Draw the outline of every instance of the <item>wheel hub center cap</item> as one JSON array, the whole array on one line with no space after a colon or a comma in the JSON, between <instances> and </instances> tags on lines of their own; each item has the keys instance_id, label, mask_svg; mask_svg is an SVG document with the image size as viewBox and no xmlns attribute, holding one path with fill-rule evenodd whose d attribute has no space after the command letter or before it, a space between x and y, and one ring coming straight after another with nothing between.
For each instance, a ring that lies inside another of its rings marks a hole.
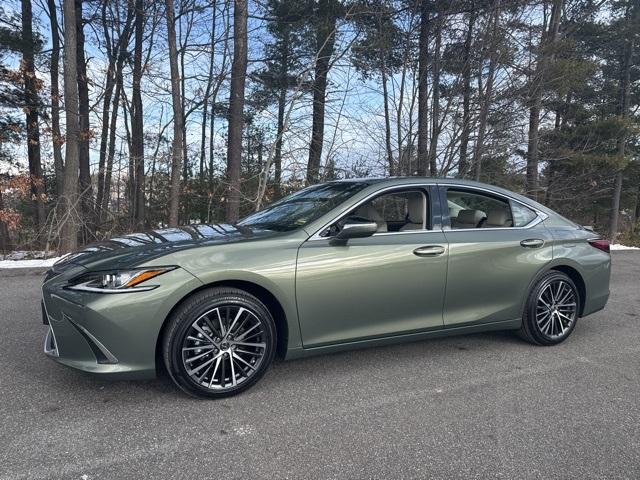
<instances>
[{"instance_id":1,"label":"wheel hub center cap","mask_svg":"<svg viewBox=\"0 0 640 480\"><path fill-rule=\"evenodd\" d=\"M221 350L228 350L229 348L229 344L225 342L221 344L220 347Z\"/></svg>"}]
</instances>

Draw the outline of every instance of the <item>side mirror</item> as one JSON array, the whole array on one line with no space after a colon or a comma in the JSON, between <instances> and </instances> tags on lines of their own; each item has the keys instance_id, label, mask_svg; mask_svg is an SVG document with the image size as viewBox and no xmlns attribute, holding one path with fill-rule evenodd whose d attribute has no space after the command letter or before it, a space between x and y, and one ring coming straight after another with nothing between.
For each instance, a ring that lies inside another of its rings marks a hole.
<instances>
[{"instance_id":1,"label":"side mirror","mask_svg":"<svg viewBox=\"0 0 640 480\"><path fill-rule=\"evenodd\" d=\"M332 239L330 243L336 245L345 245L349 239L356 238L363 238L371 236L378 231L378 224L375 222L364 222L362 223L346 223L338 234Z\"/></svg>"}]
</instances>

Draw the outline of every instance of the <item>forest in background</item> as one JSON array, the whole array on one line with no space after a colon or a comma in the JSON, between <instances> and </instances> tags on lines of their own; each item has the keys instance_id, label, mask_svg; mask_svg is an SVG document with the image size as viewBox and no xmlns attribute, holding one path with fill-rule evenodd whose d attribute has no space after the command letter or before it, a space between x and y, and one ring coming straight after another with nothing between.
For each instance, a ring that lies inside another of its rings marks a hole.
<instances>
[{"instance_id":1,"label":"forest in background","mask_svg":"<svg viewBox=\"0 0 640 480\"><path fill-rule=\"evenodd\" d=\"M240 217L306 185L339 178L414 175L476 179L518 191L613 239L640 245L640 81L640 0L164 0L7 0L0 7L0 251L43 248L66 252L110 235L158 226L237 221Z\"/></svg>"}]
</instances>

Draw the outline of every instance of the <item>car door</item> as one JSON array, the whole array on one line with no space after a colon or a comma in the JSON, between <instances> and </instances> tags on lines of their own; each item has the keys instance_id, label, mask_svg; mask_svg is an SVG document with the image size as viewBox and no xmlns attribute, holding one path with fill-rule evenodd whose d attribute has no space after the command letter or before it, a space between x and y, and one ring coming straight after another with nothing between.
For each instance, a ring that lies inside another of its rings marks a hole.
<instances>
[{"instance_id":1,"label":"car door","mask_svg":"<svg viewBox=\"0 0 640 480\"><path fill-rule=\"evenodd\" d=\"M444 232L449 246L449 256L443 316L445 327L513 320L520 318L523 303L534 277L552 258L552 237L542 221L544 215L515 200L496 192L478 187L440 185L441 203L447 207L443 209Z\"/></svg>"},{"instance_id":2,"label":"car door","mask_svg":"<svg viewBox=\"0 0 640 480\"><path fill-rule=\"evenodd\" d=\"M299 248L296 281L296 296L302 337L304 348L394 335L442 327L442 309L445 284L447 257L447 244L440 224L438 195L435 186L432 195L428 187L413 186L386 190L370 197L362 202L348 215L369 216L378 215L380 218L368 218L378 222L379 231L368 238L350 239L346 245L336 245L332 243L330 234L332 226L312 237ZM413 195L414 201L416 192L424 197L424 217L419 224L409 222L405 212L398 214L398 208L389 208L390 212L372 212L369 207L386 195Z\"/></svg>"}]
</instances>

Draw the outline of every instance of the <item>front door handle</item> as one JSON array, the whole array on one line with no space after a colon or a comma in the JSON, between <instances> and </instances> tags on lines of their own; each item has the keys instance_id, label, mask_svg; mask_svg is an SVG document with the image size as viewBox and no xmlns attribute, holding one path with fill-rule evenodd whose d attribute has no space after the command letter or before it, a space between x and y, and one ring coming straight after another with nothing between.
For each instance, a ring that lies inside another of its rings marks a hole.
<instances>
[{"instance_id":1,"label":"front door handle","mask_svg":"<svg viewBox=\"0 0 640 480\"><path fill-rule=\"evenodd\" d=\"M424 257L429 257L441 255L445 252L445 247L438 245L433 245L429 246L425 246L417 248L413 250L413 254L417 256Z\"/></svg>"},{"instance_id":2,"label":"front door handle","mask_svg":"<svg viewBox=\"0 0 640 480\"><path fill-rule=\"evenodd\" d=\"M527 248L538 248L543 246L545 242L541 239L525 239L520 242L521 246Z\"/></svg>"}]
</instances>

